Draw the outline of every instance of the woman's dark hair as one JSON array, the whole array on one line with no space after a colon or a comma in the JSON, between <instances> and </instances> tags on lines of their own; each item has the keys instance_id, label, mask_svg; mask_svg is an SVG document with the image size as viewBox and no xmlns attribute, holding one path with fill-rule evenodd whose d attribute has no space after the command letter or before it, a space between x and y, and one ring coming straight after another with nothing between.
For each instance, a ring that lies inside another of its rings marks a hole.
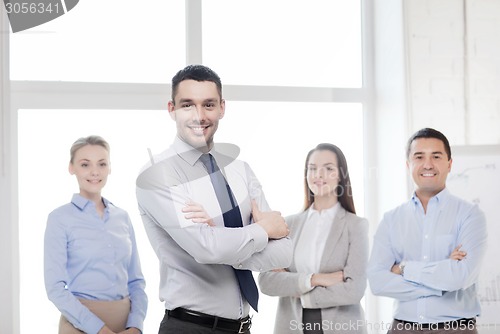
<instances>
[{"instance_id":1,"label":"woman's dark hair","mask_svg":"<svg viewBox=\"0 0 500 334\"><path fill-rule=\"evenodd\" d=\"M354 214L356 213L353 199L352 190L348 169L346 159L342 151L335 145L326 143L319 144L307 154L304 172L304 188L305 192L304 205L304 210L306 210L314 203L314 196L307 183L307 171L310 157L313 152L320 151L330 151L336 155L338 164L339 183L336 189L338 200L344 209Z\"/></svg>"}]
</instances>

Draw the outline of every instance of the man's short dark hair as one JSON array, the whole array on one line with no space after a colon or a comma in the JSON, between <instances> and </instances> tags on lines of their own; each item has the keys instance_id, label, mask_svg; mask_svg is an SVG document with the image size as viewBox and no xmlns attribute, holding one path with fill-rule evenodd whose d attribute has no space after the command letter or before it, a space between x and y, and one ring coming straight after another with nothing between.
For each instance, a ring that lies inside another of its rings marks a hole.
<instances>
[{"instance_id":1,"label":"man's short dark hair","mask_svg":"<svg viewBox=\"0 0 500 334\"><path fill-rule=\"evenodd\" d=\"M203 65L188 65L183 69L177 72L176 74L172 79L172 94L171 98L174 103L175 95L177 94L179 83L185 80L206 81L214 82L216 84L220 99L222 99L222 85L220 77L214 71L207 67Z\"/></svg>"},{"instance_id":2,"label":"man's short dark hair","mask_svg":"<svg viewBox=\"0 0 500 334\"><path fill-rule=\"evenodd\" d=\"M410 137L407 144L407 158L409 159L410 157L411 145L414 140L421 138L434 138L442 141L443 142L449 161L451 158L451 150L450 145L448 140L444 134L434 129L430 128L424 128L420 130L419 130Z\"/></svg>"}]
</instances>

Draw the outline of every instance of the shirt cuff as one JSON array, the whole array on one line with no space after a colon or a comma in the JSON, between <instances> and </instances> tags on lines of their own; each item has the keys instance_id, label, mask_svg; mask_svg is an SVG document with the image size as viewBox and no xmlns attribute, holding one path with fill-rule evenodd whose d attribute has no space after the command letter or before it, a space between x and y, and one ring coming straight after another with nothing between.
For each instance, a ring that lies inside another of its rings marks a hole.
<instances>
[{"instance_id":1,"label":"shirt cuff","mask_svg":"<svg viewBox=\"0 0 500 334\"><path fill-rule=\"evenodd\" d=\"M302 293L306 293L310 291L314 288L311 284L311 280L313 275L312 273L307 275L306 276L303 283L304 283L304 286L302 290L301 288Z\"/></svg>"},{"instance_id":2,"label":"shirt cuff","mask_svg":"<svg viewBox=\"0 0 500 334\"><path fill-rule=\"evenodd\" d=\"M298 276L298 289L302 295L312 290L314 287L311 286L311 280L312 274L303 274L303 273Z\"/></svg>"},{"instance_id":3,"label":"shirt cuff","mask_svg":"<svg viewBox=\"0 0 500 334\"><path fill-rule=\"evenodd\" d=\"M314 288L311 284L312 274L307 274L303 277L299 277L299 290L301 293L301 298L300 296L302 307L307 308L312 308L311 303L308 292L312 291Z\"/></svg>"},{"instance_id":4,"label":"shirt cuff","mask_svg":"<svg viewBox=\"0 0 500 334\"><path fill-rule=\"evenodd\" d=\"M137 328L142 334L143 332L143 321L142 321L140 316L138 315L135 316L131 313L130 312L126 327L127 329L130 328Z\"/></svg>"},{"instance_id":5,"label":"shirt cuff","mask_svg":"<svg viewBox=\"0 0 500 334\"><path fill-rule=\"evenodd\" d=\"M264 228L257 224L254 223L246 226L245 227L252 237L254 241L254 244L255 252L260 252L265 249L268 243L269 238Z\"/></svg>"}]
</instances>

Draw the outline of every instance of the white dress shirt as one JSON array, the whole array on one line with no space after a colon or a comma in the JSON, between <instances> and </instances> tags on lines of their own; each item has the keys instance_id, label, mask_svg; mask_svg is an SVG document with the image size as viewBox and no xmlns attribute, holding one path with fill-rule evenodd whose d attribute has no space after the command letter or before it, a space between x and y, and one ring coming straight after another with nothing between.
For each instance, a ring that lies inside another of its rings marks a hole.
<instances>
[{"instance_id":1,"label":"white dress shirt","mask_svg":"<svg viewBox=\"0 0 500 334\"><path fill-rule=\"evenodd\" d=\"M269 240L264 228L251 222L251 199L255 199L261 211L270 210L260 184L247 163L234 159L238 152L237 146L228 144L218 145L210 152L229 183L240 208L244 228L225 228L219 204L209 176L203 164L199 159L202 153L177 138L171 148L155 158L153 162L142 171L137 180L137 197L140 211L150 242L160 261L160 300L164 301L166 309L184 308L226 318L237 319L249 314L249 305L241 295L239 286L232 267L257 271L263 271L286 267L290 264L292 257L291 243L289 239ZM189 200L202 205L217 226L211 227L206 224L194 223L185 217L181 210Z\"/></svg>"}]
</instances>

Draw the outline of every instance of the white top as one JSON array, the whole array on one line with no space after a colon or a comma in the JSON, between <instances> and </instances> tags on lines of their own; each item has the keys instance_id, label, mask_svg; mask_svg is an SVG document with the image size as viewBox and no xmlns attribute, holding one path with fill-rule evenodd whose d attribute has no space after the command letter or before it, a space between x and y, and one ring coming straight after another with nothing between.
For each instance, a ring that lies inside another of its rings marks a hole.
<instances>
[{"instance_id":1,"label":"white top","mask_svg":"<svg viewBox=\"0 0 500 334\"><path fill-rule=\"evenodd\" d=\"M308 215L303 229L296 246L295 254L295 261L298 272L310 274L306 277L305 286L309 289L308 291L312 290L311 281L312 274L319 272L321 258L328 240L329 231L333 228L334 219L338 211L340 205L337 201L337 204L330 208L319 211L313 208L313 204L308 210Z\"/></svg>"}]
</instances>

